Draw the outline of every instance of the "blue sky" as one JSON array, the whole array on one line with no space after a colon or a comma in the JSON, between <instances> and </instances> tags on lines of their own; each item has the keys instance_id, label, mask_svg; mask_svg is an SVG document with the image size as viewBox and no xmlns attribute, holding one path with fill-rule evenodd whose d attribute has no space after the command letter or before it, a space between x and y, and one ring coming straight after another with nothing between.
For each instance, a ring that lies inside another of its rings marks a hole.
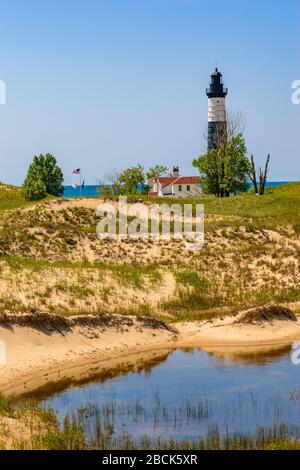
<instances>
[{"instance_id":1,"label":"blue sky","mask_svg":"<svg viewBox=\"0 0 300 470\"><path fill-rule=\"evenodd\" d=\"M72 182L72 169L81 167L87 183L94 184L108 172L139 163L149 166L160 162L169 166L179 164L183 174L195 174L191 161L205 150L206 144L203 136L207 123L207 99L205 92L211 72L217 64L229 89L227 105L231 111L241 110L246 122L245 135L249 153L253 153L260 163L269 151L272 155L270 180L300 180L299 146L300 107L291 103L291 82L300 78L299 47L300 0L147 0L42 0L1 0L0 77L7 85L7 105L0 105L0 131L1 181L20 184L33 155L48 152L55 154L65 174L66 184Z\"/></svg>"}]
</instances>

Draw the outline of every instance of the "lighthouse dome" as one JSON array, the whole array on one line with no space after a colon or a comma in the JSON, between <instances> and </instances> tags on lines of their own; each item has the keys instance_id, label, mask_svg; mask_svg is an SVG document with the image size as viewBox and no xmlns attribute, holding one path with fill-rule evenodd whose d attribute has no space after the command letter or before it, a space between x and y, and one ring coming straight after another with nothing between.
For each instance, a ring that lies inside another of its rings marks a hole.
<instances>
[{"instance_id":1,"label":"lighthouse dome","mask_svg":"<svg viewBox=\"0 0 300 470\"><path fill-rule=\"evenodd\" d=\"M222 75L218 69L219 68L215 68L215 70L212 74L211 76L217 76L222 77Z\"/></svg>"},{"instance_id":2,"label":"lighthouse dome","mask_svg":"<svg viewBox=\"0 0 300 470\"><path fill-rule=\"evenodd\" d=\"M227 94L228 90L224 87L222 75L218 69L217 67L214 72L211 75L211 79L209 88L206 89L206 93L209 98L215 98L220 97L224 98Z\"/></svg>"}]
</instances>

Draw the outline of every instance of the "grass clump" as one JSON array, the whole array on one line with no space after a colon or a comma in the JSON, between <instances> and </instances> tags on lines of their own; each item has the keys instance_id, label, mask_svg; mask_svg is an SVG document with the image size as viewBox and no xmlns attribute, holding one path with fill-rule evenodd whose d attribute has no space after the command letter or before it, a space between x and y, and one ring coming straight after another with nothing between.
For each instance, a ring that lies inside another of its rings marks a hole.
<instances>
[{"instance_id":1,"label":"grass clump","mask_svg":"<svg viewBox=\"0 0 300 470\"><path fill-rule=\"evenodd\" d=\"M86 435L84 429L79 425L78 425L75 419L71 420L66 415L62 428L57 428L53 429L42 435L33 436L31 446L33 450L57 450L62 451L83 450L87 450Z\"/></svg>"},{"instance_id":2,"label":"grass clump","mask_svg":"<svg viewBox=\"0 0 300 470\"><path fill-rule=\"evenodd\" d=\"M203 291L208 289L210 285L210 282L205 278L200 276L198 272L189 270L182 270L184 271L179 271L175 273L175 278L177 282L177 283L182 284L186 286L191 286L199 290L203 290Z\"/></svg>"},{"instance_id":3,"label":"grass clump","mask_svg":"<svg viewBox=\"0 0 300 470\"><path fill-rule=\"evenodd\" d=\"M11 412L12 408L11 400L6 396L2 394L0 394L0 415L6 414Z\"/></svg>"}]
</instances>

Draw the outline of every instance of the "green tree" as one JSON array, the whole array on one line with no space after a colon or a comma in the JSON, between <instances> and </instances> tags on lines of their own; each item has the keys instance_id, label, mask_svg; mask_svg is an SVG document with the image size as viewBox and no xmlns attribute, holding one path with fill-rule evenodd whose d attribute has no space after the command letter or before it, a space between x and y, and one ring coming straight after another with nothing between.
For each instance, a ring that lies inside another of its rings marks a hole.
<instances>
[{"instance_id":1,"label":"green tree","mask_svg":"<svg viewBox=\"0 0 300 470\"><path fill-rule=\"evenodd\" d=\"M22 191L23 197L27 200L31 201L40 200L46 197L47 191L46 192L46 187L44 183L41 179L36 179L29 175L26 179L26 184L23 185L23 189Z\"/></svg>"},{"instance_id":2,"label":"green tree","mask_svg":"<svg viewBox=\"0 0 300 470\"><path fill-rule=\"evenodd\" d=\"M98 192L100 196L105 197L123 195L129 195L148 194L149 188L148 184L146 183L148 179L168 173L168 169L163 165L156 165L149 168L147 172L141 164L125 169L120 172L114 172L106 176L105 180L99 181L99 185Z\"/></svg>"},{"instance_id":3,"label":"green tree","mask_svg":"<svg viewBox=\"0 0 300 470\"><path fill-rule=\"evenodd\" d=\"M246 149L245 140L241 133L227 142L201 156L193 161L193 166L198 169L203 183L205 192L221 197L228 196L239 191L246 191L248 187L249 161L246 155Z\"/></svg>"},{"instance_id":4,"label":"green tree","mask_svg":"<svg viewBox=\"0 0 300 470\"><path fill-rule=\"evenodd\" d=\"M55 196L61 196L63 193L63 175L62 170L58 167L56 159L52 154L41 155L37 156L34 156L33 160L29 168L23 184L23 195L28 200L37 200L45 197L46 193Z\"/></svg>"},{"instance_id":5,"label":"green tree","mask_svg":"<svg viewBox=\"0 0 300 470\"><path fill-rule=\"evenodd\" d=\"M149 168L146 174L146 178L149 179L156 177L162 176L166 176L169 172L168 168L165 166L159 164Z\"/></svg>"},{"instance_id":6,"label":"green tree","mask_svg":"<svg viewBox=\"0 0 300 470\"><path fill-rule=\"evenodd\" d=\"M102 183L100 180L99 185L99 186L96 190L99 196L105 199L108 198L110 198L113 194L111 186L105 183Z\"/></svg>"},{"instance_id":7,"label":"green tree","mask_svg":"<svg viewBox=\"0 0 300 470\"><path fill-rule=\"evenodd\" d=\"M145 171L142 165L138 164L138 165L126 169L120 173L118 180L121 188L122 194L134 194L138 193L138 184L145 185Z\"/></svg>"}]
</instances>

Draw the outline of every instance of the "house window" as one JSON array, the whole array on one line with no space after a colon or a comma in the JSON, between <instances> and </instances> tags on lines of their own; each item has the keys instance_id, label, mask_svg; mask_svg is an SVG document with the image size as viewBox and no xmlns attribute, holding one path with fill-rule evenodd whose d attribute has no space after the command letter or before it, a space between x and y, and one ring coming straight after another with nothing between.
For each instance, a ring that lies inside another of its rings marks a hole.
<instances>
[{"instance_id":1,"label":"house window","mask_svg":"<svg viewBox=\"0 0 300 470\"><path fill-rule=\"evenodd\" d=\"M187 191L190 191L190 185L187 185Z\"/></svg>"},{"instance_id":2,"label":"house window","mask_svg":"<svg viewBox=\"0 0 300 470\"><path fill-rule=\"evenodd\" d=\"M179 185L178 187L178 191L181 192L182 190L182 185Z\"/></svg>"}]
</instances>

